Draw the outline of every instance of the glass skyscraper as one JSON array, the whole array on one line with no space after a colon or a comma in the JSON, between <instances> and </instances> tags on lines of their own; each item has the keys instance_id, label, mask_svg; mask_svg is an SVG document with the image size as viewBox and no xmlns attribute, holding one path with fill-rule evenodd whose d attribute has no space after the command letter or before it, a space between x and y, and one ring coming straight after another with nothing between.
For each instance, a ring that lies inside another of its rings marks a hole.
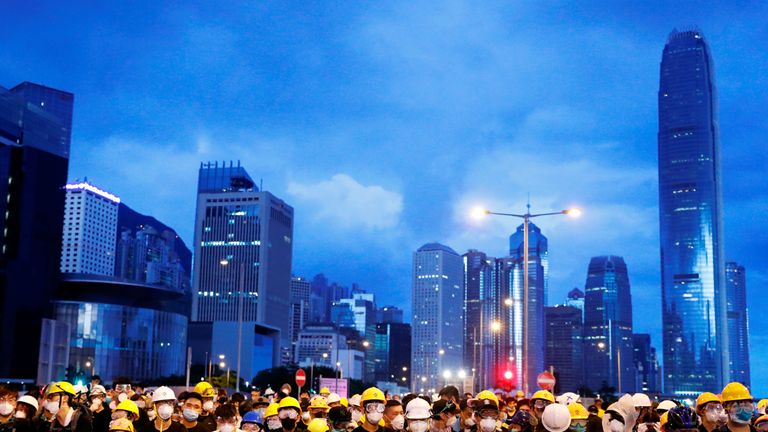
<instances>
[{"instance_id":1,"label":"glass skyscraper","mask_svg":"<svg viewBox=\"0 0 768 432\"><path fill-rule=\"evenodd\" d=\"M669 395L690 396L722 387L728 380L729 345L727 341L725 275L723 259L720 154L717 99L714 68L710 47L698 29L679 31L675 29L670 34L664 49L660 67L658 153L661 266L664 375L664 392Z\"/></svg>"},{"instance_id":2,"label":"glass skyscraper","mask_svg":"<svg viewBox=\"0 0 768 432\"><path fill-rule=\"evenodd\" d=\"M584 333L584 346L586 370L585 379L587 386L596 392L605 385L612 387L621 393L635 391L635 369L633 355L633 328L630 286L627 268L623 258L619 256L598 256L590 260L585 288Z\"/></svg>"},{"instance_id":3,"label":"glass skyscraper","mask_svg":"<svg viewBox=\"0 0 768 432\"><path fill-rule=\"evenodd\" d=\"M730 365L730 379L750 386L750 364L748 327L748 313L746 295L746 281L745 268L735 262L726 262L726 287Z\"/></svg>"}]
</instances>

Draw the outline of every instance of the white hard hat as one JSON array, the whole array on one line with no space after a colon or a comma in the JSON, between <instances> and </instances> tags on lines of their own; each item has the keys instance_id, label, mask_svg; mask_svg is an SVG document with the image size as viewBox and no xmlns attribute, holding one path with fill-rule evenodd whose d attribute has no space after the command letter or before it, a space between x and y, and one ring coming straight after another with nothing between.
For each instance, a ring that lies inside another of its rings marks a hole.
<instances>
[{"instance_id":1,"label":"white hard hat","mask_svg":"<svg viewBox=\"0 0 768 432\"><path fill-rule=\"evenodd\" d=\"M37 411L39 407L37 400L33 397L28 395L25 395L18 399L17 402L25 403L33 407L34 407L35 411Z\"/></svg>"},{"instance_id":2,"label":"white hard hat","mask_svg":"<svg viewBox=\"0 0 768 432\"><path fill-rule=\"evenodd\" d=\"M74 386L74 390L76 394L88 393L87 392L87 387L86 387L81 384L75 384Z\"/></svg>"},{"instance_id":3,"label":"white hard hat","mask_svg":"<svg viewBox=\"0 0 768 432\"><path fill-rule=\"evenodd\" d=\"M635 407L637 408L646 407L651 407L652 405L650 399L646 394L640 393L635 393L632 397L633 402Z\"/></svg>"},{"instance_id":4,"label":"white hard hat","mask_svg":"<svg viewBox=\"0 0 768 432\"><path fill-rule=\"evenodd\" d=\"M430 404L425 400L419 397L416 397L409 402L406 407L405 412L405 417L409 420L416 420L427 419L431 417L431 413Z\"/></svg>"},{"instance_id":5,"label":"white hard hat","mask_svg":"<svg viewBox=\"0 0 768 432\"><path fill-rule=\"evenodd\" d=\"M327 403L329 404L333 403L340 402L341 399L339 394L335 393L330 393L326 398Z\"/></svg>"},{"instance_id":6,"label":"white hard hat","mask_svg":"<svg viewBox=\"0 0 768 432\"><path fill-rule=\"evenodd\" d=\"M176 399L175 395L172 389L166 386L162 386L153 391L152 398L152 402L155 403L162 401L171 401Z\"/></svg>"},{"instance_id":7,"label":"white hard hat","mask_svg":"<svg viewBox=\"0 0 768 432\"><path fill-rule=\"evenodd\" d=\"M92 389L90 393L92 395L97 394L101 394L106 395L106 390L104 386L100 385L97 384L92 387Z\"/></svg>"},{"instance_id":8,"label":"white hard hat","mask_svg":"<svg viewBox=\"0 0 768 432\"><path fill-rule=\"evenodd\" d=\"M555 403L557 404L550 404L545 408L541 418L542 424L547 431L552 432L564 432L570 428L571 418L569 410L567 406L563 404Z\"/></svg>"},{"instance_id":9,"label":"white hard hat","mask_svg":"<svg viewBox=\"0 0 768 432\"><path fill-rule=\"evenodd\" d=\"M356 394L349 398L348 401L349 405L359 407L360 405L361 399L361 395L357 394Z\"/></svg>"},{"instance_id":10,"label":"white hard hat","mask_svg":"<svg viewBox=\"0 0 768 432\"><path fill-rule=\"evenodd\" d=\"M270 388L272 387L268 387L265 391L264 394L265 396L269 396L274 394L275 393L273 389Z\"/></svg>"},{"instance_id":11,"label":"white hard hat","mask_svg":"<svg viewBox=\"0 0 768 432\"><path fill-rule=\"evenodd\" d=\"M673 401L669 400L665 400L661 402L660 402L656 409L658 410L662 410L667 411L676 407L677 407L677 404Z\"/></svg>"},{"instance_id":12,"label":"white hard hat","mask_svg":"<svg viewBox=\"0 0 768 432\"><path fill-rule=\"evenodd\" d=\"M562 394L556 398L556 402L561 404L568 405L575 402L579 402L581 397L577 394L572 392L567 392Z\"/></svg>"}]
</instances>

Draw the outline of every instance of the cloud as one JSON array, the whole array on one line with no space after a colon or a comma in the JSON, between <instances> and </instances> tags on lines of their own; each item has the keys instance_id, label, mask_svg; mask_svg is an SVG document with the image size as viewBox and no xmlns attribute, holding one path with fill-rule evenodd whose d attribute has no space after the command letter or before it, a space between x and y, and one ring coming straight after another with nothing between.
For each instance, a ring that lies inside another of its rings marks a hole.
<instances>
[{"instance_id":1,"label":"cloud","mask_svg":"<svg viewBox=\"0 0 768 432\"><path fill-rule=\"evenodd\" d=\"M400 218L403 208L403 196L396 192L390 191L379 185L363 185L349 175L341 173L333 175L329 180L324 180L314 184L310 183L289 182L287 191L300 205L308 210L305 216L334 228L345 230L382 230L396 228L401 224Z\"/></svg>"}]
</instances>

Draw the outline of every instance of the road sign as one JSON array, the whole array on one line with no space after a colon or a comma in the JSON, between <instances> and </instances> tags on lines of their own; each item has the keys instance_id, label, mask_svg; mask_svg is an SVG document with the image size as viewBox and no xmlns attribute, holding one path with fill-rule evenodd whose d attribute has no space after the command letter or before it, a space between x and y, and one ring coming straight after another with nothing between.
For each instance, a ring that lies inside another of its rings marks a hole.
<instances>
[{"instance_id":1,"label":"road sign","mask_svg":"<svg viewBox=\"0 0 768 432\"><path fill-rule=\"evenodd\" d=\"M302 387L303 387L306 382L306 375L304 370L299 368L296 372L295 377L295 381L297 386L301 388Z\"/></svg>"},{"instance_id":2,"label":"road sign","mask_svg":"<svg viewBox=\"0 0 768 432\"><path fill-rule=\"evenodd\" d=\"M537 377L537 383L540 388L547 390L552 391L555 385L556 380L553 374L546 371L541 373Z\"/></svg>"}]
</instances>

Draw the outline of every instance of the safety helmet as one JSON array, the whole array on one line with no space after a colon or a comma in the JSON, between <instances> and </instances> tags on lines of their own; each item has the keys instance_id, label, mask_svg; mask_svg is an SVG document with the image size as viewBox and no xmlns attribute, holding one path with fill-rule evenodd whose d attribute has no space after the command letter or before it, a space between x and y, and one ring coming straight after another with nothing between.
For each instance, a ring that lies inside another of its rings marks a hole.
<instances>
[{"instance_id":1,"label":"safety helmet","mask_svg":"<svg viewBox=\"0 0 768 432\"><path fill-rule=\"evenodd\" d=\"M470 400L473 408L477 410L489 407L499 409L499 401L497 396L492 392L488 390L484 390L479 392L475 398Z\"/></svg>"},{"instance_id":2,"label":"safety helmet","mask_svg":"<svg viewBox=\"0 0 768 432\"><path fill-rule=\"evenodd\" d=\"M531 398L532 402L536 400L536 399L540 399L548 401L551 403L555 403L555 399L551 392L550 392L546 390L539 390L534 393Z\"/></svg>"},{"instance_id":3,"label":"safety helmet","mask_svg":"<svg viewBox=\"0 0 768 432\"><path fill-rule=\"evenodd\" d=\"M267 407L264 413L264 417L266 420L266 418L274 416L278 414L279 403L272 403L267 406Z\"/></svg>"},{"instance_id":4,"label":"safety helmet","mask_svg":"<svg viewBox=\"0 0 768 432\"><path fill-rule=\"evenodd\" d=\"M361 395L357 394L356 394L351 397L350 397L348 401L350 406L360 407L361 398Z\"/></svg>"},{"instance_id":5,"label":"safety helmet","mask_svg":"<svg viewBox=\"0 0 768 432\"><path fill-rule=\"evenodd\" d=\"M62 393L68 394L75 397L76 393L74 386L70 383L65 381L60 381L50 385L47 390L47 395Z\"/></svg>"},{"instance_id":6,"label":"safety helmet","mask_svg":"<svg viewBox=\"0 0 768 432\"><path fill-rule=\"evenodd\" d=\"M172 401L176 399L175 395L172 389L165 386L161 386L154 391L152 395L152 403L155 403L163 401Z\"/></svg>"},{"instance_id":7,"label":"safety helmet","mask_svg":"<svg viewBox=\"0 0 768 432\"><path fill-rule=\"evenodd\" d=\"M335 393L331 393L327 396L326 400L328 405L330 405L332 403L336 403L340 402L341 398L339 394Z\"/></svg>"},{"instance_id":8,"label":"safety helmet","mask_svg":"<svg viewBox=\"0 0 768 432\"><path fill-rule=\"evenodd\" d=\"M768 415L763 414L753 421L753 426L759 430L760 430L760 424L767 422L768 422Z\"/></svg>"},{"instance_id":9,"label":"safety helmet","mask_svg":"<svg viewBox=\"0 0 768 432\"><path fill-rule=\"evenodd\" d=\"M350 407L349 406L349 402L347 398L345 397L341 397L339 403L340 401L340 405L346 408Z\"/></svg>"},{"instance_id":10,"label":"safety helmet","mask_svg":"<svg viewBox=\"0 0 768 432\"><path fill-rule=\"evenodd\" d=\"M716 402L720 403L720 399L714 394L710 392L704 392L699 395L696 400L696 410L699 411L702 409L705 404L712 402Z\"/></svg>"},{"instance_id":11,"label":"safety helmet","mask_svg":"<svg viewBox=\"0 0 768 432\"><path fill-rule=\"evenodd\" d=\"M418 420L427 419L431 417L431 408L429 403L425 400L420 397L417 397L409 401L405 409L405 417L409 420Z\"/></svg>"},{"instance_id":12,"label":"safety helmet","mask_svg":"<svg viewBox=\"0 0 768 432\"><path fill-rule=\"evenodd\" d=\"M530 424L531 416L530 412L525 410L517 410L514 414L510 419L510 424L515 424L521 426L523 430Z\"/></svg>"},{"instance_id":13,"label":"safety helmet","mask_svg":"<svg viewBox=\"0 0 768 432\"><path fill-rule=\"evenodd\" d=\"M374 401L378 401L384 403L386 400L384 393L379 389L375 387L370 387L363 392L361 396L360 402L363 406L368 402Z\"/></svg>"},{"instance_id":14,"label":"safety helmet","mask_svg":"<svg viewBox=\"0 0 768 432\"><path fill-rule=\"evenodd\" d=\"M573 402L568 405L568 409L572 420L585 420L589 418L589 413L585 407L581 404L577 402Z\"/></svg>"},{"instance_id":15,"label":"safety helmet","mask_svg":"<svg viewBox=\"0 0 768 432\"><path fill-rule=\"evenodd\" d=\"M28 395L26 395L21 397L16 401L19 403L25 403L33 407L35 411L37 411L39 407L37 400L33 397Z\"/></svg>"},{"instance_id":16,"label":"safety helmet","mask_svg":"<svg viewBox=\"0 0 768 432\"><path fill-rule=\"evenodd\" d=\"M320 396L316 396L311 400L310 404L309 409L321 409L326 411L329 409L328 404L326 400L326 398Z\"/></svg>"},{"instance_id":17,"label":"safety helmet","mask_svg":"<svg viewBox=\"0 0 768 432\"><path fill-rule=\"evenodd\" d=\"M242 418L242 423L260 423L261 418L260 420L258 413L254 411L251 410L244 414Z\"/></svg>"},{"instance_id":18,"label":"safety helmet","mask_svg":"<svg viewBox=\"0 0 768 432\"><path fill-rule=\"evenodd\" d=\"M126 418L120 418L110 422L108 430L111 431L135 432L134 427L132 422Z\"/></svg>"},{"instance_id":19,"label":"safety helmet","mask_svg":"<svg viewBox=\"0 0 768 432\"><path fill-rule=\"evenodd\" d=\"M571 417L568 407L562 404L553 403L545 407L541 418L542 424L547 431L552 432L565 432L570 427Z\"/></svg>"},{"instance_id":20,"label":"safety helmet","mask_svg":"<svg viewBox=\"0 0 768 432\"><path fill-rule=\"evenodd\" d=\"M640 393L635 393L632 397L633 404L636 408L640 408L651 407L652 405L650 398L646 394Z\"/></svg>"},{"instance_id":21,"label":"safety helmet","mask_svg":"<svg viewBox=\"0 0 768 432\"><path fill-rule=\"evenodd\" d=\"M743 384L736 382L731 382L725 386L722 392L722 399L723 403L745 400L752 400L753 398L748 389Z\"/></svg>"},{"instance_id":22,"label":"safety helmet","mask_svg":"<svg viewBox=\"0 0 768 432\"><path fill-rule=\"evenodd\" d=\"M130 400L124 400L116 406L115 410L121 410L129 412L133 414L137 419L139 416L139 411L138 407L134 401Z\"/></svg>"},{"instance_id":23,"label":"safety helmet","mask_svg":"<svg viewBox=\"0 0 768 432\"><path fill-rule=\"evenodd\" d=\"M316 418L311 420L307 426L308 432L328 432L329 428L327 421L323 418Z\"/></svg>"},{"instance_id":24,"label":"safety helmet","mask_svg":"<svg viewBox=\"0 0 768 432\"><path fill-rule=\"evenodd\" d=\"M768 403L768 399L761 399L757 404L757 408L761 408L767 405Z\"/></svg>"},{"instance_id":25,"label":"safety helmet","mask_svg":"<svg viewBox=\"0 0 768 432\"><path fill-rule=\"evenodd\" d=\"M295 398L288 396L286 396L281 399L278 406L278 411L285 408L292 408L296 409L300 414L302 410L299 403Z\"/></svg>"},{"instance_id":26,"label":"safety helmet","mask_svg":"<svg viewBox=\"0 0 768 432\"><path fill-rule=\"evenodd\" d=\"M691 408L684 406L678 406L668 411L667 413L666 430L691 429L697 429L700 423L698 415Z\"/></svg>"},{"instance_id":27,"label":"safety helmet","mask_svg":"<svg viewBox=\"0 0 768 432\"><path fill-rule=\"evenodd\" d=\"M577 394L572 392L567 392L560 395L556 398L556 402L561 404L568 405L574 402L579 402L581 397Z\"/></svg>"},{"instance_id":28,"label":"safety helmet","mask_svg":"<svg viewBox=\"0 0 768 432\"><path fill-rule=\"evenodd\" d=\"M196 384L193 391L198 393L204 398L211 398L216 396L216 393L211 384L205 381L203 381Z\"/></svg>"},{"instance_id":29,"label":"safety helmet","mask_svg":"<svg viewBox=\"0 0 768 432\"><path fill-rule=\"evenodd\" d=\"M90 393L91 396L98 394L106 395L106 390L104 386L98 384L93 386Z\"/></svg>"},{"instance_id":30,"label":"safety helmet","mask_svg":"<svg viewBox=\"0 0 768 432\"><path fill-rule=\"evenodd\" d=\"M661 402L660 402L656 408L657 411L667 411L676 407L677 407L677 403L671 400L665 400Z\"/></svg>"},{"instance_id":31,"label":"safety helmet","mask_svg":"<svg viewBox=\"0 0 768 432\"><path fill-rule=\"evenodd\" d=\"M329 389L326 387L324 387L319 390L318 394L323 395L329 395L331 393Z\"/></svg>"},{"instance_id":32,"label":"safety helmet","mask_svg":"<svg viewBox=\"0 0 768 432\"><path fill-rule=\"evenodd\" d=\"M525 398L525 392L521 391L523 390L518 390L516 394L516 398L520 399Z\"/></svg>"}]
</instances>

